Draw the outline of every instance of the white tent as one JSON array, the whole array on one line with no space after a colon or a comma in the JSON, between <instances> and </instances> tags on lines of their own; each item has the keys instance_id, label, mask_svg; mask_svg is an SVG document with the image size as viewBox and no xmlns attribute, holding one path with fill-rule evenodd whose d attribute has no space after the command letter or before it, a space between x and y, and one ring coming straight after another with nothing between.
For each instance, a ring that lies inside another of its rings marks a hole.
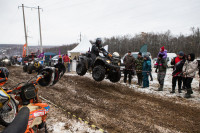
<instances>
[{"instance_id":1,"label":"white tent","mask_svg":"<svg viewBox=\"0 0 200 133\"><path fill-rule=\"evenodd\" d=\"M69 51L69 53L73 54L74 53L78 53L79 54L89 52L87 51L91 50L92 45L86 37L85 36L82 40L73 50Z\"/></svg>"},{"instance_id":2,"label":"white tent","mask_svg":"<svg viewBox=\"0 0 200 133\"><path fill-rule=\"evenodd\" d=\"M68 51L68 54L70 54L73 60L76 55L76 59L77 59L80 54L88 52L90 50L91 52L92 45L86 37L84 37L80 43L73 49L70 51ZM75 71L76 71L76 60L75 60L72 61L72 65L71 67L72 69L70 70Z\"/></svg>"}]
</instances>

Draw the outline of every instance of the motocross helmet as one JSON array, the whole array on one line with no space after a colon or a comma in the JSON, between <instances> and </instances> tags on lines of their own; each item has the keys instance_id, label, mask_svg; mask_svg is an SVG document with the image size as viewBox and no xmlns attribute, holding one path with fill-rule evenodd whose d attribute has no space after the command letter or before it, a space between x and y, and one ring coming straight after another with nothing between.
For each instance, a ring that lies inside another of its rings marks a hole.
<instances>
[{"instance_id":1,"label":"motocross helmet","mask_svg":"<svg viewBox=\"0 0 200 133\"><path fill-rule=\"evenodd\" d=\"M49 67L42 69L39 74L38 76L39 76L43 75L44 77L38 81L38 84L43 87L47 86L51 86L53 84L55 75L55 68L53 67Z\"/></svg>"},{"instance_id":2,"label":"motocross helmet","mask_svg":"<svg viewBox=\"0 0 200 133\"><path fill-rule=\"evenodd\" d=\"M100 46L102 42L102 39L101 38L97 38L95 44L98 46Z\"/></svg>"},{"instance_id":3,"label":"motocross helmet","mask_svg":"<svg viewBox=\"0 0 200 133\"><path fill-rule=\"evenodd\" d=\"M5 67L0 67L0 80L6 78L7 79L9 75L9 70ZM1 86L5 84L7 80L5 80L5 81L0 83L0 87Z\"/></svg>"}]
</instances>

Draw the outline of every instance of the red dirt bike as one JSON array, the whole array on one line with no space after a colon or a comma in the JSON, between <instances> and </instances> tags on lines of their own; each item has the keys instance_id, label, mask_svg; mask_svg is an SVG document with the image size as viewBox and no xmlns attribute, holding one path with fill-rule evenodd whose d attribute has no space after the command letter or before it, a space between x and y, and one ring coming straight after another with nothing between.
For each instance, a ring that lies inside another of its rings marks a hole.
<instances>
[{"instance_id":1,"label":"red dirt bike","mask_svg":"<svg viewBox=\"0 0 200 133\"><path fill-rule=\"evenodd\" d=\"M46 122L47 115L50 109L49 105L46 103L42 103L38 96L38 88L36 88L36 85L47 86L51 84L54 80L54 71L50 69L44 69L41 74L42 75L37 75L37 77L34 77L24 84L25 85L19 86L19 85L23 83L25 82L23 82L18 84L14 89L10 90L7 91L8 94L13 94L15 95L15 99L19 101L19 105L18 106L19 110L23 107L28 107L30 111L29 116L28 126L27 127L25 133L33 133L38 132L38 130L44 127L45 129L45 133L47 133ZM37 78L36 81L30 81L34 78Z\"/></svg>"}]
</instances>

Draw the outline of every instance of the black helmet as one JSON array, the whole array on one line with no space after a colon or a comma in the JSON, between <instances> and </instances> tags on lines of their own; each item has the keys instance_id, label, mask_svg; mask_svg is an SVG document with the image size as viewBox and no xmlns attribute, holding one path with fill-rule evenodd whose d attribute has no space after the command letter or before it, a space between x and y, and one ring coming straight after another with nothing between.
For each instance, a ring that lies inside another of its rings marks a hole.
<instances>
[{"instance_id":1,"label":"black helmet","mask_svg":"<svg viewBox=\"0 0 200 133\"><path fill-rule=\"evenodd\" d=\"M0 78L8 78L9 74L9 70L5 67L0 67Z\"/></svg>"},{"instance_id":2,"label":"black helmet","mask_svg":"<svg viewBox=\"0 0 200 133\"><path fill-rule=\"evenodd\" d=\"M100 45L102 43L102 39L101 38L97 38L95 44Z\"/></svg>"}]
</instances>

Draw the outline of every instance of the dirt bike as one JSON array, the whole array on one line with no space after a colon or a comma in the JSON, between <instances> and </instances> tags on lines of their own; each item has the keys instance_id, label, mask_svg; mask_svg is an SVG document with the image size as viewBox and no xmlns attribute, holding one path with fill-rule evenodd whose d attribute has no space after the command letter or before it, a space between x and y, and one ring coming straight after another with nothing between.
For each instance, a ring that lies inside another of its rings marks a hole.
<instances>
[{"instance_id":1,"label":"dirt bike","mask_svg":"<svg viewBox=\"0 0 200 133\"><path fill-rule=\"evenodd\" d=\"M13 89L7 91L8 94L13 94L15 95L15 99L19 101L19 105L18 106L19 110L23 107L28 107L30 111L29 116L28 126L27 127L25 133L32 133L36 132L40 129L44 127L45 129L45 133L47 133L46 122L47 115L50 109L49 105L46 103L42 103L38 96L38 88L36 88L36 84L37 86L38 84L44 86L44 84L43 82L47 82L45 85L46 86L50 84L52 80L53 82L54 80L54 76L53 72L55 72L50 70L48 72L47 69L44 69L44 71L42 71L41 75L37 75L37 76L32 78L25 83L24 82L20 83ZM36 81L32 81L33 78L37 78ZM19 85L21 84L24 83L24 85L20 86Z\"/></svg>"},{"instance_id":2,"label":"dirt bike","mask_svg":"<svg viewBox=\"0 0 200 133\"><path fill-rule=\"evenodd\" d=\"M0 88L0 124L4 126L8 126L13 120L14 119L17 112L18 112L18 108L16 103L14 99L9 95L6 93L6 89L1 87ZM0 85L2 85L1 83L6 81L8 79L3 78L5 79L1 79L0 81Z\"/></svg>"}]
</instances>

